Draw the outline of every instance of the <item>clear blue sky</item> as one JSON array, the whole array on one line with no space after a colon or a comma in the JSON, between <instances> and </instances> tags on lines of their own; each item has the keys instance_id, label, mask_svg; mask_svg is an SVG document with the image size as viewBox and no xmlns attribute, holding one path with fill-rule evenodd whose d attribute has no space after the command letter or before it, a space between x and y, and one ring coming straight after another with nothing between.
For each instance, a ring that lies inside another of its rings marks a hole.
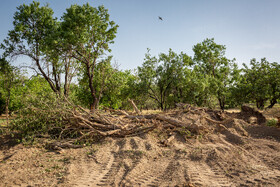
<instances>
[{"instance_id":1,"label":"clear blue sky","mask_svg":"<svg viewBox=\"0 0 280 187\"><path fill-rule=\"evenodd\" d=\"M115 21L119 26L117 36L114 43L111 47L115 61L119 64L121 69L133 69L142 64L147 47L154 56L162 52L166 53L170 47L177 53L182 51L193 57L192 47L206 38L215 38L216 43L226 45L227 49L226 54L228 58L236 58L238 64L249 63L250 59L255 58L259 59L265 57L271 62L275 61L280 62L280 13L279 9L280 5L280 0L93 0L89 1L83 0L40 0L41 4L49 3L50 7L54 10L55 16L59 18L71 4L83 4L88 2L93 6L103 5L108 9L111 16L111 20ZM0 42L7 36L8 30L12 29L13 14L15 13L16 7L23 3L28 4L32 2L31 0L2 0L0 3L0 17L1 21L0 34ZM25 59L18 59L17 63L27 60ZM163 21L158 20L158 16L162 17Z\"/></svg>"}]
</instances>

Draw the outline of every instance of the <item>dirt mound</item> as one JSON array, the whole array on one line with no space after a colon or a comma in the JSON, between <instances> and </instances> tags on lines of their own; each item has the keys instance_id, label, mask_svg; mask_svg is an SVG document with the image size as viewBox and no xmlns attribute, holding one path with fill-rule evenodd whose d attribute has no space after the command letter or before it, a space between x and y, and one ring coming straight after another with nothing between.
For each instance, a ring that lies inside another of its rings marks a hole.
<instances>
[{"instance_id":1,"label":"dirt mound","mask_svg":"<svg viewBox=\"0 0 280 187\"><path fill-rule=\"evenodd\" d=\"M89 146L75 149L71 148L67 149L48 150L44 143L38 143L34 146L28 147L21 144L15 145L13 141L9 146L6 136L5 141L1 141L0 162L0 180L4 186L277 186L280 182L280 129L273 127L269 127L256 123L252 123L247 119L257 114L228 113L202 108L190 108L177 110L155 115L150 119L145 116L134 118L135 122L141 125L146 124L157 124L153 130L124 137L108 137Z\"/></svg>"}]
</instances>

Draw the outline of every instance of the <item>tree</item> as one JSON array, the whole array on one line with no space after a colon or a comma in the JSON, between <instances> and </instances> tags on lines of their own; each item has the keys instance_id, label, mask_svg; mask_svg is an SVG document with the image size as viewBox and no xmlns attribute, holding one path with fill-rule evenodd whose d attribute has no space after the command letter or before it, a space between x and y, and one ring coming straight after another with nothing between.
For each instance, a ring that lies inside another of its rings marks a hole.
<instances>
[{"instance_id":1,"label":"tree","mask_svg":"<svg viewBox=\"0 0 280 187\"><path fill-rule=\"evenodd\" d=\"M35 64L36 68L32 67L37 73L42 75L46 80L49 84L51 88L54 92L59 93L60 91L60 73L59 66L57 62L57 59L49 55L49 45L53 39L53 34L56 33L58 27L58 23L54 17L53 19L53 11L48 5L40 7L40 3L34 1L29 5L20 5L14 15L14 22L13 20L14 30L9 31L7 39L5 39L3 45L2 43L1 48L5 50L5 56L16 57L22 55L30 57Z\"/></svg>"},{"instance_id":2,"label":"tree","mask_svg":"<svg viewBox=\"0 0 280 187\"><path fill-rule=\"evenodd\" d=\"M112 77L117 71L117 69L113 68L111 64L112 55L108 58L103 60L97 64L94 70L94 75L92 83L95 90L96 99L95 108L97 108L101 99L109 87L110 89L110 82ZM79 89L78 96L81 102L85 105L86 105L90 104L92 99L90 87L88 86L89 78L88 78L86 69L82 69L83 71L79 73L81 73L79 81ZM91 107L93 106L92 104Z\"/></svg>"},{"instance_id":3,"label":"tree","mask_svg":"<svg viewBox=\"0 0 280 187\"><path fill-rule=\"evenodd\" d=\"M114 22L109 20L108 10L103 7L105 6L100 6L97 8L91 7L88 3L82 6L78 5L73 5L69 8L66 11L62 18L63 20L61 24L61 27L63 31L63 36L65 44L72 52L71 56L80 62L85 71L88 78L88 86L90 90L91 98L90 104L93 113L98 103L98 98L97 94L96 89L93 84L95 69L98 63L101 58L107 51L110 52L109 45L113 43L113 39L116 37L117 27L118 27Z\"/></svg>"},{"instance_id":4,"label":"tree","mask_svg":"<svg viewBox=\"0 0 280 187\"><path fill-rule=\"evenodd\" d=\"M272 108L277 102L280 98L280 64L279 64L276 62L272 63L271 63L268 68L268 74L269 74L268 78L269 90L269 94L270 106L269 104L268 108Z\"/></svg>"},{"instance_id":5,"label":"tree","mask_svg":"<svg viewBox=\"0 0 280 187\"><path fill-rule=\"evenodd\" d=\"M261 61L257 61L255 58L250 61L250 67L243 63L244 68L243 69L243 73L241 81L239 85L239 89L242 94L246 97L248 101L255 101L257 108L262 109L264 108L266 101L270 101L268 108L272 108L277 102L280 97L280 83L279 72L280 74L279 66L276 62L270 63L265 59L267 58L262 58Z\"/></svg>"},{"instance_id":6,"label":"tree","mask_svg":"<svg viewBox=\"0 0 280 187\"><path fill-rule=\"evenodd\" d=\"M214 42L214 38L210 39L206 38L203 42L197 44L193 47L194 55L194 60L200 73L205 75L205 78L207 75L210 82L211 93L217 97L221 109L224 110L227 98L228 88L229 85L232 81L233 76L230 76L231 71L232 61L225 57L226 46L217 44Z\"/></svg>"},{"instance_id":7,"label":"tree","mask_svg":"<svg viewBox=\"0 0 280 187\"><path fill-rule=\"evenodd\" d=\"M145 93L157 103L162 110L167 109L167 107L171 107L172 103L174 104L179 101L175 97L179 97L182 90L183 85L181 82L184 78L184 72L188 66L190 66L192 62L190 57L182 52L179 54L177 54L170 49L168 54L160 53L158 58L150 56L149 49L145 56L144 62L142 67L138 67L138 75L140 79L140 83Z\"/></svg>"},{"instance_id":8,"label":"tree","mask_svg":"<svg viewBox=\"0 0 280 187\"><path fill-rule=\"evenodd\" d=\"M5 110L7 121L8 124L9 114L9 108L11 96L11 92L14 86L15 88L16 86L19 82L18 76L20 76L20 73L18 69L10 65L10 64L6 59L2 58L0 60L0 80L1 86L3 89L1 94L4 95L5 99Z\"/></svg>"}]
</instances>

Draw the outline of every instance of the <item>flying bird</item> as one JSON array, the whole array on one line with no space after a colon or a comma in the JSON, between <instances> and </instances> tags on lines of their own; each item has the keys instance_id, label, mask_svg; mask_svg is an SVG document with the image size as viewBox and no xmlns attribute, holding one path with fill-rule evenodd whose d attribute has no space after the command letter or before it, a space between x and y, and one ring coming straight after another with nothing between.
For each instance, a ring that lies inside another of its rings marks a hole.
<instances>
[{"instance_id":1,"label":"flying bird","mask_svg":"<svg viewBox=\"0 0 280 187\"><path fill-rule=\"evenodd\" d=\"M163 21L163 18L159 16L158 15L158 19L162 21Z\"/></svg>"}]
</instances>

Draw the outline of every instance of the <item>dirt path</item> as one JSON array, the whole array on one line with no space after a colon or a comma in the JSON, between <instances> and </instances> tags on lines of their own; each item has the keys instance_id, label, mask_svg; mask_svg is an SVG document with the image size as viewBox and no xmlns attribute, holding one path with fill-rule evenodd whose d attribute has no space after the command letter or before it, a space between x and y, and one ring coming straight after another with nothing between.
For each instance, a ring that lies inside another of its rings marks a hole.
<instances>
[{"instance_id":1,"label":"dirt path","mask_svg":"<svg viewBox=\"0 0 280 187\"><path fill-rule=\"evenodd\" d=\"M149 186L246 186L277 186L280 182L279 146L279 142L272 140L247 138L245 145L240 146L224 144L223 137L214 137L221 140L215 143L205 142L192 142L192 144L184 144L180 142L169 147L163 147L152 138L133 137L120 140L110 140L107 147L101 147L96 153L94 159L89 160L85 157L84 160L79 162L83 172L78 174L73 170L68 177L68 181L65 186ZM77 166L77 163L72 164Z\"/></svg>"},{"instance_id":2,"label":"dirt path","mask_svg":"<svg viewBox=\"0 0 280 187\"><path fill-rule=\"evenodd\" d=\"M26 147L19 145L1 152L0 157L0 180L3 181L0 186L94 186L207 186L278 186L280 183L280 143L274 139L258 139L250 137L242 137L246 143L242 145L235 145L228 142L224 136L220 135L212 135L211 138L203 140L190 140L187 142L183 142L177 139L170 145L166 147L159 143L153 135L147 135L144 137L133 137L122 139L109 139L102 144L93 146L92 148L71 149L60 152L46 152L42 148Z\"/></svg>"}]
</instances>

